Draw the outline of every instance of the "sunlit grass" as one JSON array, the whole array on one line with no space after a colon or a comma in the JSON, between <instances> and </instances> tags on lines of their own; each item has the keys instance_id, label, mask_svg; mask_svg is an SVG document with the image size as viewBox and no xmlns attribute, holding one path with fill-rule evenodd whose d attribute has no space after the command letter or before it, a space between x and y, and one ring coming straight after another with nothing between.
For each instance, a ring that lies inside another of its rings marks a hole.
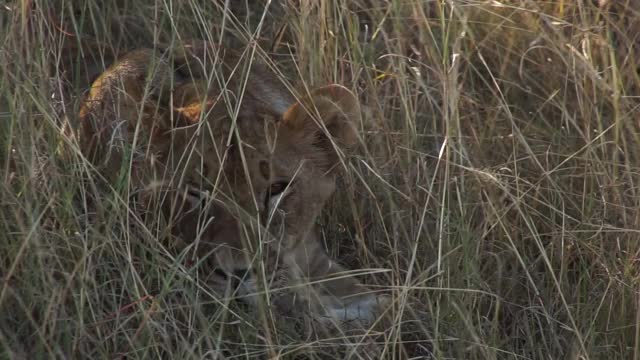
<instances>
[{"instance_id":1,"label":"sunlit grass","mask_svg":"<svg viewBox=\"0 0 640 360\"><path fill-rule=\"evenodd\" d=\"M0 13L0 347L7 358L76 357L249 358L294 357L322 358L363 357L363 337L348 334L308 337L304 320L283 322L264 306L257 314L238 302L220 300L200 281L198 272L184 265L186 256L159 240L161 226L149 227L133 210L122 189L106 187L64 127L73 124L78 98L88 85L84 63L100 64L129 49L157 44L177 44L194 37L243 49L256 40L255 59L273 64L296 90L338 82L358 93L364 116L359 128L363 144L350 158L338 191L322 217L323 238L331 255L353 269L371 269L364 281L393 295L392 321L377 338L383 358L538 359L628 359L640 357L640 311L638 307L639 200L638 117L640 8L615 2L601 9L591 2L485 1L227 1L146 1L57 1L50 3L22 1L2 5ZM98 59L61 50L84 40L105 44ZM59 81L61 69L75 72L73 87Z\"/></svg>"}]
</instances>

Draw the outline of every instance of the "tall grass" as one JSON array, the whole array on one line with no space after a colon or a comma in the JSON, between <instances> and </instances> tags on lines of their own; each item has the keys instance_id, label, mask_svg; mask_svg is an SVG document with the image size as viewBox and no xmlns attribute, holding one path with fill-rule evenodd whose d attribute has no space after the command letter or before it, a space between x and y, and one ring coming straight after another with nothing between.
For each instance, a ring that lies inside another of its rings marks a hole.
<instances>
[{"instance_id":1,"label":"tall grass","mask_svg":"<svg viewBox=\"0 0 640 360\"><path fill-rule=\"evenodd\" d=\"M380 358L493 359L640 359L639 230L640 209L638 139L640 8L630 1L609 2L516 0L512 1L211 1L25 1L7 2L0 10L0 350L4 358L76 357L81 358L272 358L366 358L362 337L345 334L308 337L303 323L278 321L279 316L267 311L258 316L240 303L215 297L177 254L158 241L155 231L138 222L120 192L97 187L95 174L63 127L77 109L77 98L88 84L79 81L70 87L58 81L63 42L95 38L117 54L136 47L196 38L247 45L257 41L256 56L273 63L293 85L313 87L337 81L358 93L365 116L359 128L364 144L350 158L338 192L322 217L323 238L330 253L346 265L371 269L368 284L386 289L394 298L388 326L376 334ZM72 70L81 73L83 59L79 56ZM62 156L62 149L71 149L71 156Z\"/></svg>"}]
</instances>

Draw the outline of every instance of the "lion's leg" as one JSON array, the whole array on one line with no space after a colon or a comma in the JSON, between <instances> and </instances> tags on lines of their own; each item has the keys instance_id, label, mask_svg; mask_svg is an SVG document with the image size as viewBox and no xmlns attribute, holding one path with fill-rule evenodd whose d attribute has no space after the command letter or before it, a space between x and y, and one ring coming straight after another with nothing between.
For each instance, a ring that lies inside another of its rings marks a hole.
<instances>
[{"instance_id":1,"label":"lion's leg","mask_svg":"<svg viewBox=\"0 0 640 360\"><path fill-rule=\"evenodd\" d=\"M387 297L372 292L355 278L354 272L346 269L328 256L318 240L316 232L311 232L304 241L299 243L289 251L288 261L295 278L303 285L298 292L313 306L317 307L321 314L329 321L345 321L358 320L369 322L374 321L388 301Z\"/></svg>"}]
</instances>

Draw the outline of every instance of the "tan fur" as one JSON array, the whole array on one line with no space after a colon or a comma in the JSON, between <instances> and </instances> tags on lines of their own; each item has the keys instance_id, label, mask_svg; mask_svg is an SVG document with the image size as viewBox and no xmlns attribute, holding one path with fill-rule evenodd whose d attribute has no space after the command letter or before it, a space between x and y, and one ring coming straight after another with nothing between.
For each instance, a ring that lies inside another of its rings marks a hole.
<instances>
[{"instance_id":1,"label":"tan fur","mask_svg":"<svg viewBox=\"0 0 640 360\"><path fill-rule=\"evenodd\" d=\"M381 298L371 294L354 278L345 275L345 269L327 256L319 242L315 221L335 187L335 175L339 159L336 147L347 150L358 141L354 125L361 118L356 97L343 86L332 85L319 89L297 102L265 66L251 65L244 95L241 91L247 66L240 57L202 43L178 49L173 63L153 50L143 49L129 53L104 72L94 83L79 112L81 144L89 158L113 180L131 160L131 184L148 210L160 208L172 224L172 233L185 244L196 248L199 256L211 259L207 266L210 270L219 269L229 274L248 268L255 254L262 252L280 260L288 272L289 285L295 285L297 294L309 304L317 315L331 320L372 319ZM270 192L283 190L279 197L270 197Z\"/></svg>"}]
</instances>

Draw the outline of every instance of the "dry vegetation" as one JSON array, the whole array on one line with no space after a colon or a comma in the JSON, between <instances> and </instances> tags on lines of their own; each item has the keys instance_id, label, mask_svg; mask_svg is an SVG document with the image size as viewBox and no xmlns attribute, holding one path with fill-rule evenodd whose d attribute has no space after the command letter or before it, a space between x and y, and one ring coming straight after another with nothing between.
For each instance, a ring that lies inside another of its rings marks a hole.
<instances>
[{"instance_id":1,"label":"dry vegetation","mask_svg":"<svg viewBox=\"0 0 640 360\"><path fill-rule=\"evenodd\" d=\"M71 122L85 83L63 84L59 72L66 43L95 40L120 53L132 48L199 38L257 47L256 56L273 61L293 85L311 87L338 81L358 93L365 115L360 130L364 141L341 180L343 191L333 198L322 220L324 240L331 255L353 268L370 268L366 283L387 289L394 299L387 328L374 331L381 358L492 359L640 359L639 232L640 228L639 85L640 6L632 1L428 1L424 0L262 1L36 1L25 0L2 5L0 16L0 358L76 357L81 358L367 358L361 335L309 335L301 324L263 310L258 316L239 301L220 303L179 256L159 245L158 234L128 210L124 187L96 188L96 176L62 128L67 113ZM72 71L80 71L83 59L78 56Z\"/></svg>"}]
</instances>

